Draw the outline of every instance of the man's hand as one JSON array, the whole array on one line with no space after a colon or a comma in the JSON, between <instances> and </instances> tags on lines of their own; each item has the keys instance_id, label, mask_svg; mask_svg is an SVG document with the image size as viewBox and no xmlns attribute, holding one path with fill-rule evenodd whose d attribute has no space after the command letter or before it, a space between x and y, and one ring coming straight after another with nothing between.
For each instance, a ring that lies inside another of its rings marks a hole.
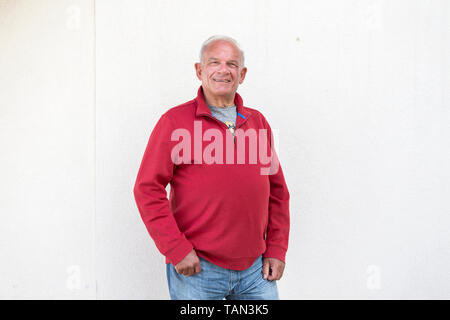
<instances>
[{"instance_id":1,"label":"man's hand","mask_svg":"<svg viewBox=\"0 0 450 320\"><path fill-rule=\"evenodd\" d=\"M273 280L278 280L282 277L284 270L285 266L284 262L275 258L263 258L263 266L262 271L264 279Z\"/></svg>"},{"instance_id":2,"label":"man's hand","mask_svg":"<svg viewBox=\"0 0 450 320\"><path fill-rule=\"evenodd\" d=\"M186 276L190 276L196 274L198 274L201 270L200 260L199 259L194 249L188 253L179 263L175 265L175 268L178 274L182 274Z\"/></svg>"}]
</instances>

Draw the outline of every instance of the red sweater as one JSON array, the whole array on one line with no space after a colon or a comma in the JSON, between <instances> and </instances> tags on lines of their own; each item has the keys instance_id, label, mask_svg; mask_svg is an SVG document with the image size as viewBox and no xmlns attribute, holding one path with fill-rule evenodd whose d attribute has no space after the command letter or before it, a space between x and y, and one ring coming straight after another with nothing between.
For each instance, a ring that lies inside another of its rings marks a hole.
<instances>
[{"instance_id":1,"label":"red sweater","mask_svg":"<svg viewBox=\"0 0 450 320\"><path fill-rule=\"evenodd\" d=\"M256 163L249 158L250 138L236 139L231 145L234 150L234 157L227 158L226 136L231 134L225 124L212 116L205 102L201 85L197 97L181 105L172 108L163 114L152 131L139 169L134 189L134 196L142 219L158 249L166 258L166 263L177 264L194 248L199 256L221 267L234 270L244 270L251 266L258 256L271 257L284 261L288 246L289 228L289 194L280 165L274 174L261 174L262 171L279 162L271 142L271 129L263 115L257 110L243 106L243 101L239 94L235 94L235 103L237 112L236 125L236 136L239 128L245 131L249 129L266 129L266 154L272 157L271 163L262 162L259 156ZM204 152L211 151L212 141L216 142L218 137L206 139L203 135L205 131L212 128L223 135L223 150L216 146L215 153L223 151L223 162L205 163ZM191 137L191 149L187 148L178 153L179 159L184 156L184 162L172 161L173 148L186 140L172 137L174 129L187 129ZM238 143L245 139L245 162L238 161ZM168 200L165 187L169 182L171 187ZM265 141L256 135L258 140ZM200 135L198 128L201 123Z\"/></svg>"}]
</instances>

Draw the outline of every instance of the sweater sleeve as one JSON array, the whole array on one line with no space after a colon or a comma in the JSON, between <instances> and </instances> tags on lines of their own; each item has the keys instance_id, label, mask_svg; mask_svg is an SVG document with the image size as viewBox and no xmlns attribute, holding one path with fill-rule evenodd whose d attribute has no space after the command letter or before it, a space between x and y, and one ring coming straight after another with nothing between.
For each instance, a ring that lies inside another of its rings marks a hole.
<instances>
[{"instance_id":1,"label":"sweater sleeve","mask_svg":"<svg viewBox=\"0 0 450 320\"><path fill-rule=\"evenodd\" d=\"M271 155L271 169L268 176L270 184L269 213L266 240L266 250L263 255L263 257L269 257L278 259L285 262L285 257L288 247L290 224L289 202L290 196L279 160L273 142L273 134L270 126L265 118L263 116L263 120L268 131L268 139L270 139Z\"/></svg>"},{"instance_id":2,"label":"sweater sleeve","mask_svg":"<svg viewBox=\"0 0 450 320\"><path fill-rule=\"evenodd\" d=\"M136 203L142 219L150 235L154 241L159 251L174 265L178 264L193 248L192 244L187 240L185 236L179 229L170 207L167 197L166 186L171 181L175 166L171 158L172 143L171 138L171 133L174 128L168 114L164 113L155 126L151 134L141 162L134 188L134 195Z\"/></svg>"}]
</instances>

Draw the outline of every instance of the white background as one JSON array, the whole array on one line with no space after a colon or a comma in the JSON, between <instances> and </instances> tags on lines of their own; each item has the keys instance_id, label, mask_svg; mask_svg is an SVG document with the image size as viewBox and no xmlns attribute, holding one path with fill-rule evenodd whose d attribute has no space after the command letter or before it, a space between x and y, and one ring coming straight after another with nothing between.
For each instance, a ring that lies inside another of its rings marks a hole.
<instances>
[{"instance_id":1,"label":"white background","mask_svg":"<svg viewBox=\"0 0 450 320\"><path fill-rule=\"evenodd\" d=\"M246 105L262 111L278 135L280 158L291 196L291 235L284 277L278 283L280 299L450 299L450 199L450 3L444 0L346 1L325 0L317 1L222 1L0 0L0 299L169 299L164 261L144 227L134 201L133 186L150 132L164 110L194 98L199 84L193 69L202 41L214 34L226 34L238 40L245 52L248 75L238 90Z\"/></svg>"}]
</instances>

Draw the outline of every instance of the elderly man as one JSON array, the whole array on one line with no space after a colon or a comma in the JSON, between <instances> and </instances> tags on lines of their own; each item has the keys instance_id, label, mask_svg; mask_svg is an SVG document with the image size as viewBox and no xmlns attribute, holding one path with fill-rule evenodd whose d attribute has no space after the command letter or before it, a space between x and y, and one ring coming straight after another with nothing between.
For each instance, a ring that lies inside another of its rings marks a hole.
<instances>
[{"instance_id":1,"label":"elderly man","mask_svg":"<svg viewBox=\"0 0 450 320\"><path fill-rule=\"evenodd\" d=\"M283 274L289 234L289 193L273 146L272 131L264 116L257 110L243 106L243 100L236 90L245 78L247 69L244 65L244 54L234 39L223 36L213 36L205 41L200 52L200 62L195 64L196 75L202 84L195 99L170 109L161 116L150 136L139 170L134 188L134 196L141 216L158 249L166 258L166 268L169 291L171 299L279 299L276 282ZM259 156L269 152L269 171L267 159L254 159L257 149ZM169 182L171 186L169 200L165 189Z\"/></svg>"}]
</instances>

